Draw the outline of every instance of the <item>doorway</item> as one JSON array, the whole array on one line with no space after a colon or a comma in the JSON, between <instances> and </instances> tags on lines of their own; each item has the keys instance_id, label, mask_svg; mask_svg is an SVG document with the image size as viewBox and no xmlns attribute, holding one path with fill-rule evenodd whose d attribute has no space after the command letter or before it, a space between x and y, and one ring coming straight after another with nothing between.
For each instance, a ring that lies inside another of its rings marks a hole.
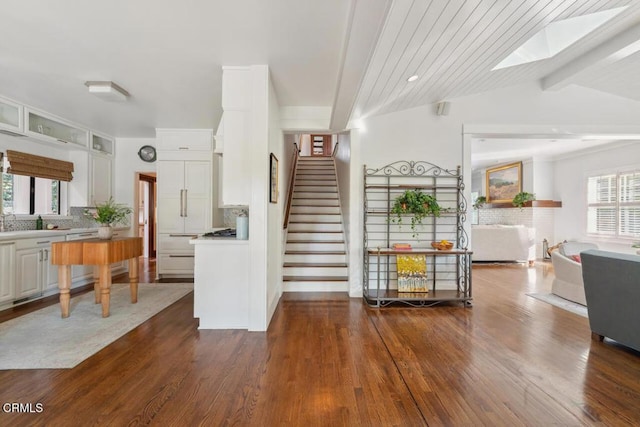
<instances>
[{"instance_id":1,"label":"doorway","mask_svg":"<svg viewBox=\"0 0 640 427\"><path fill-rule=\"evenodd\" d=\"M148 258L156 258L156 241L155 237L156 223L156 178L155 173L137 173L137 201L136 206L137 232L137 236L143 238L143 257Z\"/></svg>"},{"instance_id":2,"label":"doorway","mask_svg":"<svg viewBox=\"0 0 640 427\"><path fill-rule=\"evenodd\" d=\"M311 156L331 156L332 146L331 135L311 135Z\"/></svg>"}]
</instances>

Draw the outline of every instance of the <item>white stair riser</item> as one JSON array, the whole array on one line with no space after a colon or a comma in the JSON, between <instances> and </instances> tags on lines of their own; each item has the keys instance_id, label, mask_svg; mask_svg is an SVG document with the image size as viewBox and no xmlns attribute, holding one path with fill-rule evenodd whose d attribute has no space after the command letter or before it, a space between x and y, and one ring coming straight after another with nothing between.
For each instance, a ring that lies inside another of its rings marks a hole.
<instances>
[{"instance_id":1,"label":"white stair riser","mask_svg":"<svg viewBox=\"0 0 640 427\"><path fill-rule=\"evenodd\" d=\"M308 185L315 186L330 187L334 187L338 184L335 179L296 179L296 188L301 186L303 187Z\"/></svg>"},{"instance_id":2,"label":"white stair riser","mask_svg":"<svg viewBox=\"0 0 640 427\"><path fill-rule=\"evenodd\" d=\"M337 277L343 277L347 275L347 267L283 267L283 275L288 276L301 276L310 277L314 276Z\"/></svg>"},{"instance_id":3,"label":"white stair riser","mask_svg":"<svg viewBox=\"0 0 640 427\"><path fill-rule=\"evenodd\" d=\"M287 281L288 282L283 282L283 291L286 292L345 292L349 290L348 281L322 282Z\"/></svg>"},{"instance_id":4,"label":"white stair riser","mask_svg":"<svg viewBox=\"0 0 640 427\"><path fill-rule=\"evenodd\" d=\"M313 223L293 223L289 222L288 229L289 233L293 231L333 231L342 232L342 224L340 223L335 224Z\"/></svg>"},{"instance_id":5,"label":"white stair riser","mask_svg":"<svg viewBox=\"0 0 640 427\"><path fill-rule=\"evenodd\" d=\"M291 243L287 242L286 247L286 251L345 251L344 243Z\"/></svg>"},{"instance_id":6,"label":"white stair riser","mask_svg":"<svg viewBox=\"0 0 640 427\"><path fill-rule=\"evenodd\" d=\"M341 215L333 215L329 214L323 215L294 214L290 214L289 220L290 224L292 222L341 222Z\"/></svg>"},{"instance_id":7,"label":"white stair riser","mask_svg":"<svg viewBox=\"0 0 640 427\"><path fill-rule=\"evenodd\" d=\"M309 192L299 191L294 193L293 200L310 199L314 200L321 199L328 199L338 201L338 192Z\"/></svg>"},{"instance_id":8,"label":"white stair riser","mask_svg":"<svg viewBox=\"0 0 640 427\"><path fill-rule=\"evenodd\" d=\"M304 207L316 205L320 205L326 207L338 207L338 199L299 199L293 201L292 207Z\"/></svg>"},{"instance_id":9,"label":"white stair riser","mask_svg":"<svg viewBox=\"0 0 640 427\"><path fill-rule=\"evenodd\" d=\"M336 214L340 213L338 205L332 206L306 206L302 205L296 206L292 206L291 211L292 214L319 213L326 214Z\"/></svg>"},{"instance_id":10,"label":"white stair riser","mask_svg":"<svg viewBox=\"0 0 640 427\"><path fill-rule=\"evenodd\" d=\"M300 232L293 232L289 229L287 240L303 240L324 241L328 241L343 240L343 232L336 233L318 232L314 233Z\"/></svg>"},{"instance_id":11,"label":"white stair riser","mask_svg":"<svg viewBox=\"0 0 640 427\"><path fill-rule=\"evenodd\" d=\"M334 173L328 174L330 173L322 174L316 174L298 173L296 179L298 181L336 181L335 175Z\"/></svg>"},{"instance_id":12,"label":"white stair riser","mask_svg":"<svg viewBox=\"0 0 640 427\"><path fill-rule=\"evenodd\" d=\"M331 255L325 254L321 255L317 254L284 254L284 263L300 263L304 262L313 263L342 263L346 262L346 255L343 254L339 255Z\"/></svg>"},{"instance_id":13,"label":"white stair riser","mask_svg":"<svg viewBox=\"0 0 640 427\"><path fill-rule=\"evenodd\" d=\"M294 188L294 197L296 192L320 192L318 193L327 192L337 192L337 186L333 185L322 186L320 185L300 185L296 184Z\"/></svg>"},{"instance_id":14,"label":"white stair riser","mask_svg":"<svg viewBox=\"0 0 640 427\"><path fill-rule=\"evenodd\" d=\"M296 176L299 172L312 174L310 173L322 173L324 174L330 172L334 174L336 173L336 171L333 166L332 166L326 165L328 166L298 166L298 168L296 171Z\"/></svg>"}]
</instances>

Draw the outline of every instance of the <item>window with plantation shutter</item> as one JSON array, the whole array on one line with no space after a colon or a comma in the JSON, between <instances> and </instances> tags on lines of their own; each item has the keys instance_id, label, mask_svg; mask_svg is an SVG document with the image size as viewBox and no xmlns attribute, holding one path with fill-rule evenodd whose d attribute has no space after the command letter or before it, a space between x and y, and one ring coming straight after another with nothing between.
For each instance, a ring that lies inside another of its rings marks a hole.
<instances>
[{"instance_id":1,"label":"window with plantation shutter","mask_svg":"<svg viewBox=\"0 0 640 427\"><path fill-rule=\"evenodd\" d=\"M640 236L640 171L620 173L588 177L587 194L588 209L587 218L587 233L618 237L635 237Z\"/></svg>"}]
</instances>

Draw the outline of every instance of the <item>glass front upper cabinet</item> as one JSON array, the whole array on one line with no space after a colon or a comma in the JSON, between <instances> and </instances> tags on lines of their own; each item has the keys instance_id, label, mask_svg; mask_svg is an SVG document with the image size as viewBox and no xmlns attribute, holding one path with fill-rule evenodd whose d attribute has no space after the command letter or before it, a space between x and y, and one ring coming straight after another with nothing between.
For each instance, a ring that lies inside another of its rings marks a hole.
<instances>
[{"instance_id":1,"label":"glass front upper cabinet","mask_svg":"<svg viewBox=\"0 0 640 427\"><path fill-rule=\"evenodd\" d=\"M22 123L22 106L5 99L0 98L0 129L7 130L14 132L21 133L23 128Z\"/></svg>"},{"instance_id":2,"label":"glass front upper cabinet","mask_svg":"<svg viewBox=\"0 0 640 427\"><path fill-rule=\"evenodd\" d=\"M113 155L114 151L114 142L112 139L92 133L92 141L91 146L92 150L100 153L109 155Z\"/></svg>"},{"instance_id":3,"label":"glass front upper cabinet","mask_svg":"<svg viewBox=\"0 0 640 427\"><path fill-rule=\"evenodd\" d=\"M63 143L70 143L86 147L89 139L89 131L85 129L76 126L57 118L33 111L27 110L27 126L26 133L39 139L56 140Z\"/></svg>"}]
</instances>

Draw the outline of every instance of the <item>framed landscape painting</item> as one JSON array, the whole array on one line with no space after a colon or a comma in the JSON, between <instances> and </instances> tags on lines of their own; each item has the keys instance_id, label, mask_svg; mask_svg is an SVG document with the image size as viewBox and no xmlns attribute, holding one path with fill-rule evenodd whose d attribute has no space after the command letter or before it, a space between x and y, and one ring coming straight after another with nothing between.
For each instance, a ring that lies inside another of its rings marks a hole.
<instances>
[{"instance_id":1,"label":"framed landscape painting","mask_svg":"<svg viewBox=\"0 0 640 427\"><path fill-rule=\"evenodd\" d=\"M498 167L487 169L486 174L486 186L487 202L491 203L500 202L511 202L515 196L522 191L522 162L518 162Z\"/></svg>"}]
</instances>

